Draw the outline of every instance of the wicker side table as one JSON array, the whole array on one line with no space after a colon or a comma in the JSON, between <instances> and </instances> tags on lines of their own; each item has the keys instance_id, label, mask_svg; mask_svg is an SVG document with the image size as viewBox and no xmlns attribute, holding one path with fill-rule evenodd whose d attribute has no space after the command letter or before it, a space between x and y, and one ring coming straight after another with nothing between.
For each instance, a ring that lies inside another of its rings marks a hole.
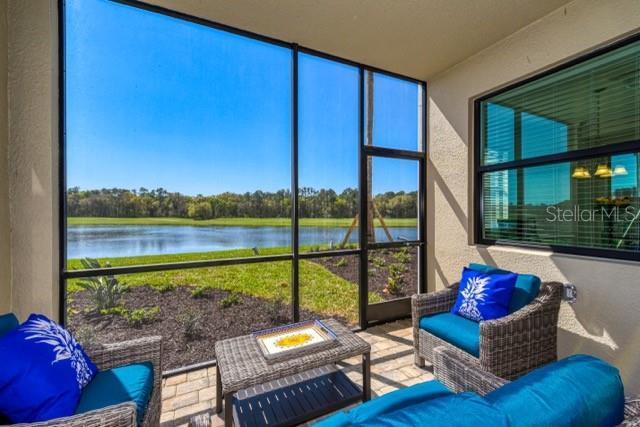
<instances>
[{"instance_id":1,"label":"wicker side table","mask_svg":"<svg viewBox=\"0 0 640 427\"><path fill-rule=\"evenodd\" d=\"M234 395L241 391L243 396L256 394L256 390L272 390L273 384L287 385L294 382L303 375L308 380L318 376L317 368L321 368L355 356L362 356L363 383L360 396L363 401L370 400L370 345L350 330L333 319L322 320L337 336L338 345L328 349L313 350L294 359L269 364L262 354L254 337L250 335L237 337L216 342L215 346L216 360L216 413L222 412L224 399L225 426L232 426L234 416ZM307 415L315 417L320 416L320 412L326 413L351 404L354 401L339 401L332 398L331 406L305 411ZM288 413L281 425L288 425L295 414ZM276 415L278 424L281 419ZM295 418L296 422L301 422L299 418ZM317 370L311 374L308 372Z\"/></svg>"}]
</instances>

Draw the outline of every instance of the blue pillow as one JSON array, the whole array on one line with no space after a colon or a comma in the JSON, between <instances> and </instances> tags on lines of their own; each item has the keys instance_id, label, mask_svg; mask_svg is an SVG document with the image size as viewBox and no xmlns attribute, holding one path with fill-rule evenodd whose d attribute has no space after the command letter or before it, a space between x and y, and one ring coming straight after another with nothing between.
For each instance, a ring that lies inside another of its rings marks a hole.
<instances>
[{"instance_id":1,"label":"blue pillow","mask_svg":"<svg viewBox=\"0 0 640 427\"><path fill-rule=\"evenodd\" d=\"M83 389L97 373L97 369L70 333L43 315L32 314L27 321L0 339L0 360L4 363L0 372L0 412L14 423L25 423L50 420L56 418L73 415Z\"/></svg>"},{"instance_id":2,"label":"blue pillow","mask_svg":"<svg viewBox=\"0 0 640 427\"><path fill-rule=\"evenodd\" d=\"M540 290L541 284L540 278L532 274L522 274L518 273L516 282L509 308L509 314L513 313L517 311L532 302L538 295ZM500 269L496 267L477 263L470 263L469 268L476 271L487 273L509 273L510 271Z\"/></svg>"},{"instance_id":3,"label":"blue pillow","mask_svg":"<svg viewBox=\"0 0 640 427\"><path fill-rule=\"evenodd\" d=\"M505 316L509 313L509 306L517 278L516 273L483 273L464 267L456 301L451 312L475 321L491 320Z\"/></svg>"}]
</instances>

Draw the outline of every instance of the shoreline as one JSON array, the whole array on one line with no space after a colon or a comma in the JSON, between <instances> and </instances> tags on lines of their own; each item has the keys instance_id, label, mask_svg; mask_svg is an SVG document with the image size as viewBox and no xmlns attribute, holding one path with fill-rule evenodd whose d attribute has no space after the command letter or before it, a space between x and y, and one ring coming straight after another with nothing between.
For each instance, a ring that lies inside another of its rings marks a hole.
<instances>
[{"instance_id":1,"label":"shoreline","mask_svg":"<svg viewBox=\"0 0 640 427\"><path fill-rule=\"evenodd\" d=\"M111 226L126 225L181 226L196 226L200 227L213 226L269 227L291 227L291 219L287 218L221 218L206 220L196 220L187 218L163 217L123 218L99 217L67 217L67 226L100 225ZM299 218L300 227L332 227L347 228L353 223L353 218ZM411 218L389 218L384 220L387 226L397 228L412 228L417 226L417 219ZM381 224L376 218L375 224L378 228Z\"/></svg>"}]
</instances>

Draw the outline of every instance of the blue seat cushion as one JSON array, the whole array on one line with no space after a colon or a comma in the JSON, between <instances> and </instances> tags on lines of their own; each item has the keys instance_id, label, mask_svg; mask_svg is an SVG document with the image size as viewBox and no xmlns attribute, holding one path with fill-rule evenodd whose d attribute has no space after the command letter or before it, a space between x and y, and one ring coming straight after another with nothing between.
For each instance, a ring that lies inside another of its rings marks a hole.
<instances>
[{"instance_id":1,"label":"blue seat cushion","mask_svg":"<svg viewBox=\"0 0 640 427\"><path fill-rule=\"evenodd\" d=\"M148 362L117 367L99 372L94 378L84 389L75 413L79 414L113 405L131 401L135 402L137 409L137 417L138 425L141 425L147 405L151 396L154 380L153 365Z\"/></svg>"},{"instance_id":2,"label":"blue seat cushion","mask_svg":"<svg viewBox=\"0 0 640 427\"><path fill-rule=\"evenodd\" d=\"M16 316L12 313L0 315L0 337L4 335L18 327L19 322Z\"/></svg>"},{"instance_id":3,"label":"blue seat cushion","mask_svg":"<svg viewBox=\"0 0 640 427\"><path fill-rule=\"evenodd\" d=\"M458 427L477 426L507 427L509 425L507 417L488 403L481 397L473 393L466 392L458 394L449 395L404 407L388 413L373 418L366 421L353 423L352 426L360 426L399 427L410 426L449 427L454 426Z\"/></svg>"},{"instance_id":4,"label":"blue seat cushion","mask_svg":"<svg viewBox=\"0 0 640 427\"><path fill-rule=\"evenodd\" d=\"M444 385L437 381L429 381L398 390L362 404L346 412L340 412L315 424L318 427L334 427L347 426L357 423L366 423L376 417L402 408L406 406L428 401L446 396L453 395Z\"/></svg>"},{"instance_id":5,"label":"blue seat cushion","mask_svg":"<svg viewBox=\"0 0 640 427\"><path fill-rule=\"evenodd\" d=\"M508 417L512 426L517 427L546 425L581 426L612 426L621 423L624 417L624 391L618 370L604 361L585 355L576 355L537 369L522 377L488 394L485 399Z\"/></svg>"},{"instance_id":6,"label":"blue seat cushion","mask_svg":"<svg viewBox=\"0 0 640 427\"><path fill-rule=\"evenodd\" d=\"M533 301L537 296L539 292L541 284L540 278L531 274L523 274L517 273L517 277L515 287L512 294L509 309L509 314L510 314L522 308ZM497 267L476 263L470 263L469 268L476 271L484 273L508 273L509 271L497 268Z\"/></svg>"},{"instance_id":7,"label":"blue seat cushion","mask_svg":"<svg viewBox=\"0 0 640 427\"><path fill-rule=\"evenodd\" d=\"M454 314L450 312L446 312L421 317L419 324L420 328L453 345L476 357L479 357L479 342L480 338L479 323Z\"/></svg>"}]
</instances>

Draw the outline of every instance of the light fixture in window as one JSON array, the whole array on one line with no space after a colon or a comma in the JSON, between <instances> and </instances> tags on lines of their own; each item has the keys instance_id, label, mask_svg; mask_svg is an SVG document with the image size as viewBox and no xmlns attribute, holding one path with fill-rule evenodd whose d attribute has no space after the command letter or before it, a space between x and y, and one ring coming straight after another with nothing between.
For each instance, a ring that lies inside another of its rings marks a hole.
<instances>
[{"instance_id":1,"label":"light fixture in window","mask_svg":"<svg viewBox=\"0 0 640 427\"><path fill-rule=\"evenodd\" d=\"M612 171L610 167L609 167L605 164L598 164L596 172L593 174L601 178L607 178L612 176Z\"/></svg>"},{"instance_id":2,"label":"light fixture in window","mask_svg":"<svg viewBox=\"0 0 640 427\"><path fill-rule=\"evenodd\" d=\"M589 173L588 169L582 166L577 166L574 170L572 177L578 179L587 179L591 177L590 173Z\"/></svg>"},{"instance_id":3,"label":"light fixture in window","mask_svg":"<svg viewBox=\"0 0 640 427\"><path fill-rule=\"evenodd\" d=\"M623 165L616 165L613 171L613 175L615 176L619 176L628 175L628 172L625 166Z\"/></svg>"}]
</instances>

